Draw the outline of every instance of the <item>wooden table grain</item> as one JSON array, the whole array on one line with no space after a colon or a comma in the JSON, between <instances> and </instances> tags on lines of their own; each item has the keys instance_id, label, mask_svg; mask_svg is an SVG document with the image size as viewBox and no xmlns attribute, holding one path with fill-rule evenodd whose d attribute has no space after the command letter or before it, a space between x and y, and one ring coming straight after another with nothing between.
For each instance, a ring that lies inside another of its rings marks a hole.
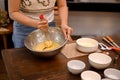
<instances>
[{"instance_id":1,"label":"wooden table grain","mask_svg":"<svg viewBox=\"0 0 120 80\"><path fill-rule=\"evenodd\" d=\"M60 53L56 56L52 58L46 58L46 59L34 56L28 49L24 48L17 48L15 49L4 49L2 52L3 60L5 64L7 70L8 76L10 80L81 80L80 78L80 74L78 75L74 75L70 73L67 69L67 63L68 61L73 59L77 59L81 60L85 62L86 66L85 70L92 70L98 72L102 77L102 78L104 77L103 73L104 69L102 70L98 70L90 66L89 62L88 61L88 57L87 55L85 56L80 57L72 58L69 59L65 57L62 53ZM113 61L109 67L113 67L119 69L120 69L120 62L116 63L118 64L113 64ZM111 56L113 60L114 58L117 53L114 51L108 51L110 52L110 56ZM120 43L119 40L120 42L120 37L119 37L113 36L115 37L111 37L116 41L118 41L118 43ZM100 40L102 38L96 38ZM117 60L120 61L120 58Z\"/></svg>"}]
</instances>

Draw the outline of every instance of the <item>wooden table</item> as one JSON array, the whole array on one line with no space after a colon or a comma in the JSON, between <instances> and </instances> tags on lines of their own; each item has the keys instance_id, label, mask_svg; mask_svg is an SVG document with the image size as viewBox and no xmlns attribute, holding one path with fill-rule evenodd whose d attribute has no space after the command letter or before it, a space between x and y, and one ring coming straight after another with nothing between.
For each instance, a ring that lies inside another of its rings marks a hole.
<instances>
[{"instance_id":1,"label":"wooden table","mask_svg":"<svg viewBox=\"0 0 120 80\"><path fill-rule=\"evenodd\" d=\"M100 73L101 76L104 77L103 72L105 70L98 70L90 66L88 60L87 56L80 57L67 59L64 55L61 54L61 53L54 57L55 58L44 59L34 56L30 51L25 48L21 48L19 49L6 49L2 51L2 54L5 65L7 70L8 76L10 80L80 80L80 75L74 75L70 73L67 69L67 62L72 59L77 59L81 60L85 62L87 66L86 66L85 70L92 70L97 72ZM114 67L118 69L120 69L120 62L116 63L118 64L113 64L113 61L112 64L108 67ZM116 54L114 51L110 51L110 56L111 56L113 60ZM115 37L111 37L117 42L120 43L120 42L117 41L120 41L120 37L114 36ZM120 60L120 56L118 60L119 62ZM97 39L101 40L98 38L97 38Z\"/></svg>"}]
</instances>

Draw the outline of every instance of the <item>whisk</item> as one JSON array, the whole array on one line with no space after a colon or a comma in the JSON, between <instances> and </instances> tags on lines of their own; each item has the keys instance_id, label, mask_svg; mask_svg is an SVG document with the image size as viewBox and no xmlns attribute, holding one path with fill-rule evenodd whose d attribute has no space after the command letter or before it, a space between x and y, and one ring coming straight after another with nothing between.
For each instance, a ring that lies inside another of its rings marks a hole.
<instances>
[{"instance_id":1,"label":"whisk","mask_svg":"<svg viewBox=\"0 0 120 80\"><path fill-rule=\"evenodd\" d=\"M43 50L52 46L53 44L53 40L52 42L51 36L49 30L45 30L47 31L43 31L43 36L44 34L46 39L44 43L45 44L45 48L44 46ZM44 15L42 14L39 16L40 20L44 20Z\"/></svg>"}]
</instances>

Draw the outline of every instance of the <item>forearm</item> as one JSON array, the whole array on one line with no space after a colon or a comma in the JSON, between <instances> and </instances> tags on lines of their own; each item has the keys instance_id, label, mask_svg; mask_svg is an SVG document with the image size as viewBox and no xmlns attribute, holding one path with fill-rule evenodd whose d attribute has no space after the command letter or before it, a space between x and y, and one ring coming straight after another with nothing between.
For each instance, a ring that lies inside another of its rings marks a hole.
<instances>
[{"instance_id":1,"label":"forearm","mask_svg":"<svg viewBox=\"0 0 120 80\"><path fill-rule=\"evenodd\" d=\"M11 19L16 21L20 23L28 26L35 27L36 28L39 21L26 16L23 14L19 12L12 12L11 14L10 12L10 17Z\"/></svg>"},{"instance_id":2,"label":"forearm","mask_svg":"<svg viewBox=\"0 0 120 80\"><path fill-rule=\"evenodd\" d=\"M65 38L69 40L70 41L72 41L71 35L72 31L72 28L68 26L68 9L67 5L66 0L57 0L58 4L58 8L61 21L61 28L64 34Z\"/></svg>"},{"instance_id":3,"label":"forearm","mask_svg":"<svg viewBox=\"0 0 120 80\"><path fill-rule=\"evenodd\" d=\"M59 9L59 13L61 21L61 25L68 25L68 7L64 6L65 7L60 7Z\"/></svg>"},{"instance_id":4,"label":"forearm","mask_svg":"<svg viewBox=\"0 0 120 80\"><path fill-rule=\"evenodd\" d=\"M9 15L11 19L21 23L28 26L35 27L36 27L38 21L28 17L20 12L20 6L21 0L8 0L8 5Z\"/></svg>"}]
</instances>

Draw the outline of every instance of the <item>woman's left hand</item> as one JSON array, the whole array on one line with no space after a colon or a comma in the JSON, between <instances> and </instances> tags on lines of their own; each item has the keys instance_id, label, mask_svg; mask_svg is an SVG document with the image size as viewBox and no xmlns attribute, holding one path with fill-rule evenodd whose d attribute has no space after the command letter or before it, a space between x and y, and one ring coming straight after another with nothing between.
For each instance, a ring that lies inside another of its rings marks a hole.
<instances>
[{"instance_id":1,"label":"woman's left hand","mask_svg":"<svg viewBox=\"0 0 120 80\"><path fill-rule=\"evenodd\" d=\"M71 35L73 30L72 29L72 28L67 25L61 25L61 28L63 32L65 37L68 41L72 41L72 39Z\"/></svg>"}]
</instances>

